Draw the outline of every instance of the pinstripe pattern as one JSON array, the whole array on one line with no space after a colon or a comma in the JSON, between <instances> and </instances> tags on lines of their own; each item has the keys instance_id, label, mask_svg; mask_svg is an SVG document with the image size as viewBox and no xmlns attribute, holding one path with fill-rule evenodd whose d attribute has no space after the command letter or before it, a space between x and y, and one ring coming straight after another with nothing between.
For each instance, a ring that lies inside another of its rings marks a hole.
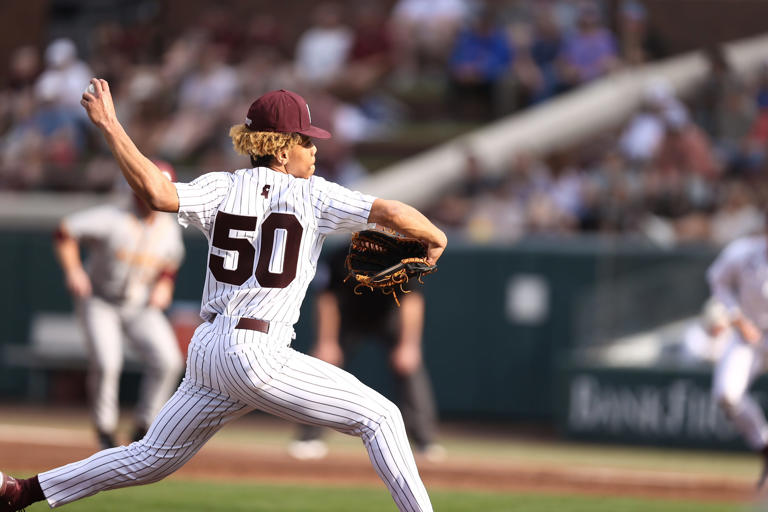
<instances>
[{"instance_id":1,"label":"pinstripe pattern","mask_svg":"<svg viewBox=\"0 0 768 512\"><path fill-rule=\"evenodd\" d=\"M260 218L255 233L237 233L259 247L263 219L273 212L294 214L303 227L296 278L284 288L261 288L254 276L240 287L218 282L208 272L203 299L202 316L214 320L198 327L189 348L186 375L180 387L157 416L144 440L127 446L103 451L81 461L38 475L39 481L50 506L59 506L105 490L159 481L181 467L226 423L256 408L286 419L330 428L362 439L374 468L389 490L399 510L413 512L433 510L411 452L401 414L394 404L343 370L290 348L295 320L307 286L313 275L323 239L332 231L362 229L366 224L373 199L318 178L300 180L262 168L206 175L187 185L177 185L180 202L179 222L198 225L211 241L217 211ZM271 320L269 334L234 328L241 317ZM271 185L268 200L260 195L264 185Z\"/></svg>"}]
</instances>

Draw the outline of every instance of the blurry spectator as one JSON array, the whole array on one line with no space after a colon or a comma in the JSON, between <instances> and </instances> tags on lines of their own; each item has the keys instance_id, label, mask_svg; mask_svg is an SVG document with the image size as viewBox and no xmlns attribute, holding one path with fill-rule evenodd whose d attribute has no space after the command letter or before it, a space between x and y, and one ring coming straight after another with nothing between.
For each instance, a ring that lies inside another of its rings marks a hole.
<instances>
[{"instance_id":1,"label":"blurry spectator","mask_svg":"<svg viewBox=\"0 0 768 512\"><path fill-rule=\"evenodd\" d=\"M312 104L312 116L313 122L327 126L333 130L334 135L331 139L315 141L319 149L316 164L316 174L346 186L365 176L366 171L354 157L353 144L367 137L376 133L376 128L356 106L342 102L324 90L316 89L303 94L306 100Z\"/></svg>"},{"instance_id":2,"label":"blurry spectator","mask_svg":"<svg viewBox=\"0 0 768 512\"><path fill-rule=\"evenodd\" d=\"M716 148L728 174L736 175L747 174L759 171L765 159L765 141L760 139L753 130L757 117L757 110L754 100L744 88L732 88L726 91L721 103L714 112L715 118Z\"/></svg>"},{"instance_id":3,"label":"blurry spectator","mask_svg":"<svg viewBox=\"0 0 768 512\"><path fill-rule=\"evenodd\" d=\"M629 231L635 228L642 200L642 191L640 179L630 167L619 151L610 148L590 170L585 183L585 208L588 213L582 216L581 229L590 227L589 222L593 223L592 229L605 233L617 233Z\"/></svg>"},{"instance_id":4,"label":"blurry spectator","mask_svg":"<svg viewBox=\"0 0 768 512\"><path fill-rule=\"evenodd\" d=\"M334 91L342 97L356 99L363 96L377 86L391 70L393 65L393 48L389 25L385 12L379 4L371 0L356 5L352 39L346 62L334 86Z\"/></svg>"},{"instance_id":5,"label":"blurry spectator","mask_svg":"<svg viewBox=\"0 0 768 512\"><path fill-rule=\"evenodd\" d=\"M12 53L9 61L8 74L8 87L12 90L18 92L24 90L30 90L33 86L40 72L40 60L37 49L29 44L15 49Z\"/></svg>"},{"instance_id":6,"label":"blurry spectator","mask_svg":"<svg viewBox=\"0 0 768 512\"><path fill-rule=\"evenodd\" d=\"M95 75L109 80L111 84L116 85L122 77L125 70L129 68L135 61L134 53L136 42L131 40L127 34L127 30L117 22L105 22L94 27L91 37L90 61Z\"/></svg>"},{"instance_id":7,"label":"blurry spectator","mask_svg":"<svg viewBox=\"0 0 768 512\"><path fill-rule=\"evenodd\" d=\"M647 9L637 0L624 0L618 12L619 16L619 32L621 39L621 55L622 61L630 65L639 65L652 60L656 60L665 57L667 52L663 42L658 34L648 22Z\"/></svg>"},{"instance_id":8,"label":"blurry spectator","mask_svg":"<svg viewBox=\"0 0 768 512\"><path fill-rule=\"evenodd\" d=\"M684 108L675 97L670 86L666 80L654 79L645 86L640 108L632 117L620 136L619 145L623 155L633 164L642 166L650 161L657 153L665 133L665 125L663 115L668 111Z\"/></svg>"},{"instance_id":9,"label":"blurry spectator","mask_svg":"<svg viewBox=\"0 0 768 512\"><path fill-rule=\"evenodd\" d=\"M33 92L26 92L17 95L12 106L13 111L12 116L14 123L0 141L0 187L7 189L32 189L42 187L44 183L45 160L44 156L45 140L41 132L36 126L34 120L36 112L36 100Z\"/></svg>"},{"instance_id":10,"label":"blurry spectator","mask_svg":"<svg viewBox=\"0 0 768 512\"><path fill-rule=\"evenodd\" d=\"M757 107L762 111L768 109L768 61L764 61L759 71L757 79L756 89L756 97Z\"/></svg>"},{"instance_id":11,"label":"blurry spectator","mask_svg":"<svg viewBox=\"0 0 768 512\"><path fill-rule=\"evenodd\" d=\"M23 46L13 51L10 58L8 72L7 89L0 89L0 136L8 132L18 120L16 116L16 104L21 100L20 96L25 95L29 96L32 92L37 78L40 72L40 61L37 50L32 46Z\"/></svg>"},{"instance_id":12,"label":"blurry spectator","mask_svg":"<svg viewBox=\"0 0 768 512\"><path fill-rule=\"evenodd\" d=\"M162 142L167 135L168 125L173 116L174 97L167 89L156 67L134 67L132 72L120 89L121 93L121 104L119 114L124 124L136 143L156 155Z\"/></svg>"},{"instance_id":13,"label":"blurry spectator","mask_svg":"<svg viewBox=\"0 0 768 512\"><path fill-rule=\"evenodd\" d=\"M738 238L758 233L763 227L763 216L749 187L743 182L732 180L722 185L724 198L721 207L712 215L710 240L719 246L723 246Z\"/></svg>"},{"instance_id":14,"label":"blurry spectator","mask_svg":"<svg viewBox=\"0 0 768 512\"><path fill-rule=\"evenodd\" d=\"M208 41L202 48L198 56L196 65L190 74L182 81L178 100L180 110L196 110L202 115L216 114L228 106L238 92L239 85L237 73L226 61L226 47L214 41Z\"/></svg>"},{"instance_id":15,"label":"blurry spectator","mask_svg":"<svg viewBox=\"0 0 768 512\"><path fill-rule=\"evenodd\" d=\"M543 100L557 93L561 87L561 79L558 73L557 62L563 47L563 36L560 28L555 21L552 9L540 9L534 18L533 37L530 47L530 55L540 75L536 84L530 87L533 92L532 101L537 102Z\"/></svg>"},{"instance_id":16,"label":"blurry spectator","mask_svg":"<svg viewBox=\"0 0 768 512\"><path fill-rule=\"evenodd\" d=\"M492 181L487 178L475 177L473 195L482 194L471 206L467 214L466 238L476 242L494 242L511 243L524 236L530 230L538 230L543 224L552 225L556 223L545 219L540 215L546 213L540 208L544 203L537 201L545 195L551 185L550 171L541 160L530 154L523 152L516 155L507 172L500 182ZM553 204L550 211L554 212Z\"/></svg>"},{"instance_id":17,"label":"blurry spectator","mask_svg":"<svg viewBox=\"0 0 768 512\"><path fill-rule=\"evenodd\" d=\"M702 130L690 120L686 111L681 109L672 109L664 112L665 134L660 144L654 163L659 172L667 174L693 175L709 179L719 176L720 167L713 153L710 140Z\"/></svg>"},{"instance_id":18,"label":"blurry spectator","mask_svg":"<svg viewBox=\"0 0 768 512\"><path fill-rule=\"evenodd\" d=\"M481 163L471 149L467 148L464 152L464 179L458 182L454 188L442 196L430 213L430 217L445 230L452 231L462 229L475 200L485 199L487 193L491 191L495 186L494 180L488 178Z\"/></svg>"},{"instance_id":19,"label":"blurry spectator","mask_svg":"<svg viewBox=\"0 0 768 512\"><path fill-rule=\"evenodd\" d=\"M617 68L619 64L617 46L613 33L602 24L599 10L595 3L587 2L580 6L576 31L568 34L565 39L562 54L562 72L563 80L570 86L576 86L594 79L607 73Z\"/></svg>"},{"instance_id":20,"label":"blurry spectator","mask_svg":"<svg viewBox=\"0 0 768 512\"><path fill-rule=\"evenodd\" d=\"M726 89L730 88L735 78L732 74L726 55L720 45L706 48L705 53L709 66L709 71L706 75L701 86L697 88L692 99L692 108L695 120L712 138L717 138L719 134L716 119L716 113L722 104Z\"/></svg>"},{"instance_id":21,"label":"blurry spectator","mask_svg":"<svg viewBox=\"0 0 768 512\"><path fill-rule=\"evenodd\" d=\"M56 105L70 107L82 117L86 116L80 107L80 101L83 92L93 74L90 68L84 61L78 59L77 50L73 41L67 38L60 38L51 42L45 50L45 60L46 68L38 79L37 86L38 90L45 90L47 99Z\"/></svg>"},{"instance_id":22,"label":"blurry spectator","mask_svg":"<svg viewBox=\"0 0 768 512\"><path fill-rule=\"evenodd\" d=\"M497 88L502 77L509 72L513 56L506 34L497 23L494 12L488 8L483 8L474 13L469 22L459 33L453 48L449 63L450 103L457 106L464 117L486 119L492 118L495 111L494 104L498 93Z\"/></svg>"},{"instance_id":23,"label":"blurry spectator","mask_svg":"<svg viewBox=\"0 0 768 512\"><path fill-rule=\"evenodd\" d=\"M84 188L79 175L75 166L83 155L87 144L87 136L86 127L82 115L78 111L68 103L61 101L61 91L56 88L60 85L55 81L41 79L36 86L37 109L32 119L30 128L44 138L45 142L43 151L46 185L52 188L69 190L79 188Z\"/></svg>"},{"instance_id":24,"label":"blurry spectator","mask_svg":"<svg viewBox=\"0 0 768 512\"><path fill-rule=\"evenodd\" d=\"M223 63L230 64L234 55L242 49L243 45L243 33L241 27L240 20L236 18L232 9L224 5L208 4L199 16L199 20L198 25L206 35L206 37L217 49L219 56Z\"/></svg>"},{"instance_id":25,"label":"blurry spectator","mask_svg":"<svg viewBox=\"0 0 768 512\"><path fill-rule=\"evenodd\" d=\"M584 194L586 182L585 174L576 161L575 155L570 152L564 151L552 156L549 167L553 178L548 193L558 214L560 226L569 231L578 226L585 211Z\"/></svg>"},{"instance_id":26,"label":"blurry spectator","mask_svg":"<svg viewBox=\"0 0 768 512\"><path fill-rule=\"evenodd\" d=\"M260 11L255 13L248 23L245 33L243 47L245 55L241 55L241 60L255 54L262 54L267 51L277 57L285 57L290 53L286 39L285 29L279 22L276 16L270 12Z\"/></svg>"},{"instance_id":27,"label":"blurry spectator","mask_svg":"<svg viewBox=\"0 0 768 512\"><path fill-rule=\"evenodd\" d=\"M753 132L757 115L757 106L746 85L731 69L723 48L717 46L707 50L710 71L693 98L694 113L696 121L715 142L715 148L728 174L742 174L755 169L760 166L764 157L764 149L757 132Z\"/></svg>"},{"instance_id":28,"label":"blurry spectator","mask_svg":"<svg viewBox=\"0 0 768 512\"><path fill-rule=\"evenodd\" d=\"M195 66L182 80L179 93L178 108L165 136L162 138L158 149L163 155L175 160L188 157L191 153L200 148L214 131L213 127L222 120L237 97L240 85L237 71L225 62L226 47L212 41L207 41L202 44L201 51Z\"/></svg>"},{"instance_id":29,"label":"blurry spectator","mask_svg":"<svg viewBox=\"0 0 768 512\"><path fill-rule=\"evenodd\" d=\"M302 34L297 44L295 59L295 68L298 77L311 85L320 86L326 85L338 77L347 58L352 42L352 32L342 21L342 14L341 7L334 3L319 3L313 10L313 25Z\"/></svg>"},{"instance_id":30,"label":"blurry spectator","mask_svg":"<svg viewBox=\"0 0 768 512\"><path fill-rule=\"evenodd\" d=\"M433 68L441 69L447 58L458 28L470 12L467 0L398 0L392 11L391 22L397 54L398 77L402 85L412 85L424 71Z\"/></svg>"}]
</instances>

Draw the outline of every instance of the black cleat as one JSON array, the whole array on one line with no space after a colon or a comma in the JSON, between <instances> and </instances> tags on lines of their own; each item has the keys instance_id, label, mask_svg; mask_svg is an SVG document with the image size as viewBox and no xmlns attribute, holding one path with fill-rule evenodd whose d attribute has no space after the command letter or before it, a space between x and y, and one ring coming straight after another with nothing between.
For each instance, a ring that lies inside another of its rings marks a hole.
<instances>
[{"instance_id":1,"label":"black cleat","mask_svg":"<svg viewBox=\"0 0 768 512\"><path fill-rule=\"evenodd\" d=\"M14 478L0 471L0 512L14 512L21 509L19 505L19 500L21 493L21 488L18 481Z\"/></svg>"},{"instance_id":2,"label":"black cleat","mask_svg":"<svg viewBox=\"0 0 768 512\"><path fill-rule=\"evenodd\" d=\"M116 447L117 445L113 434L99 431L97 433L99 443L101 450L103 450Z\"/></svg>"},{"instance_id":3,"label":"black cleat","mask_svg":"<svg viewBox=\"0 0 768 512\"><path fill-rule=\"evenodd\" d=\"M133 442L137 442L142 440L146 435L148 430L147 429L143 427L137 426L134 432L132 439Z\"/></svg>"}]
</instances>

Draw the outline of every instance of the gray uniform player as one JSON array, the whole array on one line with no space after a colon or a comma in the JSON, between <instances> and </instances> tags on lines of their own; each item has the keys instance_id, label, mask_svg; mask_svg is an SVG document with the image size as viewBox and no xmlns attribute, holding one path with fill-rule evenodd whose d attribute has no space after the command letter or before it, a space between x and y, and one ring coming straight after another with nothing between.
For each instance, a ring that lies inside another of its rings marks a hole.
<instances>
[{"instance_id":1,"label":"gray uniform player","mask_svg":"<svg viewBox=\"0 0 768 512\"><path fill-rule=\"evenodd\" d=\"M720 360L716 363L713 382L713 395L752 449L762 454L763 469L757 485L762 487L768 475L768 424L761 406L746 391L756 378L766 370L766 357L768 353L768 255L768 235L741 238L729 244L720 254L708 270L708 278L714 298L724 305L728 312L731 328L727 331L730 339Z\"/></svg>"},{"instance_id":2,"label":"gray uniform player","mask_svg":"<svg viewBox=\"0 0 768 512\"><path fill-rule=\"evenodd\" d=\"M209 239L209 255L201 314L206 321L196 331L189 348L185 379L154 421L144 439L129 446L100 451L88 458L20 481L0 472L0 511L18 509L42 498L54 507L106 490L159 481L181 467L226 423L256 409L304 423L329 427L362 439L373 466L401 511L429 511L433 509L412 456L400 411L393 404L343 370L290 348L294 326L325 237L332 232L361 229L373 221L424 241L428 248L428 262L435 264L447 244L446 236L415 209L397 201L373 198L313 176L316 149L310 137L328 138L328 132L312 126L308 106L299 95L283 90L265 94L252 104L244 125L234 126L230 132L237 151L251 155L252 168L206 174L188 184L173 185L162 177L155 166L140 153L117 120L106 80L92 79L96 94L84 93L82 103L94 124L100 128L131 187L156 210L178 212L180 222L200 228Z\"/></svg>"},{"instance_id":3,"label":"gray uniform player","mask_svg":"<svg viewBox=\"0 0 768 512\"><path fill-rule=\"evenodd\" d=\"M102 448L116 446L115 435L118 419L118 386L123 360L122 335L128 338L135 353L144 364L144 374L135 413L134 441L142 438L155 415L174 390L181 376L183 361L174 332L162 311L168 307L172 299L175 275L184 254L180 228L171 215L152 211L135 196L129 205L104 205L70 215L62 221L57 232L55 248L84 330L89 357L88 384L94 425ZM80 244L87 245L89 257L85 268L80 256ZM172 169L164 167L170 180Z\"/></svg>"}]
</instances>

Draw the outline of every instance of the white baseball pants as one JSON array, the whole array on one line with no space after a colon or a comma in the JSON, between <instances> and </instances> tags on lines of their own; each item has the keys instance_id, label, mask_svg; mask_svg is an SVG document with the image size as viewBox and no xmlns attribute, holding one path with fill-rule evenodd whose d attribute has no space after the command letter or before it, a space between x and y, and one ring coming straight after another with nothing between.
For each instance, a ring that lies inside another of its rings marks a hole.
<instances>
[{"instance_id":1,"label":"white baseball pants","mask_svg":"<svg viewBox=\"0 0 768 512\"><path fill-rule=\"evenodd\" d=\"M96 453L87 459L39 474L39 481L49 504L56 507L106 490L156 482L176 471L187 461L225 424L255 409L260 409L286 419L332 428L341 432L361 437L376 471L388 488L400 511L416 512L433 510L429 498L420 478L407 438L401 414L395 405L348 373L334 366L291 349L289 345L293 331L291 327L273 323L269 334L233 328L238 319L219 315L213 323L206 323L198 327L189 349L186 375L180 387L162 409L142 441Z\"/></svg>"},{"instance_id":2,"label":"white baseball pants","mask_svg":"<svg viewBox=\"0 0 768 512\"><path fill-rule=\"evenodd\" d=\"M135 421L137 425L148 426L177 385L183 369L183 361L175 335L169 322L162 312L155 308L142 308L120 307L97 297L90 297L79 304L79 314L84 328L89 356L88 384L94 425L102 432L111 433L116 429L119 413L119 381L123 363L123 332L131 343L135 353L141 359L144 369L138 401L135 410Z\"/></svg>"},{"instance_id":3,"label":"white baseball pants","mask_svg":"<svg viewBox=\"0 0 768 512\"><path fill-rule=\"evenodd\" d=\"M730 341L722 357L716 364L713 379L713 398L725 411L727 415L752 449L756 451L762 450L768 443L768 424L762 409L758 403L746 393L752 383L764 370L765 349L762 341L755 347L742 340L738 333L733 330Z\"/></svg>"}]
</instances>

